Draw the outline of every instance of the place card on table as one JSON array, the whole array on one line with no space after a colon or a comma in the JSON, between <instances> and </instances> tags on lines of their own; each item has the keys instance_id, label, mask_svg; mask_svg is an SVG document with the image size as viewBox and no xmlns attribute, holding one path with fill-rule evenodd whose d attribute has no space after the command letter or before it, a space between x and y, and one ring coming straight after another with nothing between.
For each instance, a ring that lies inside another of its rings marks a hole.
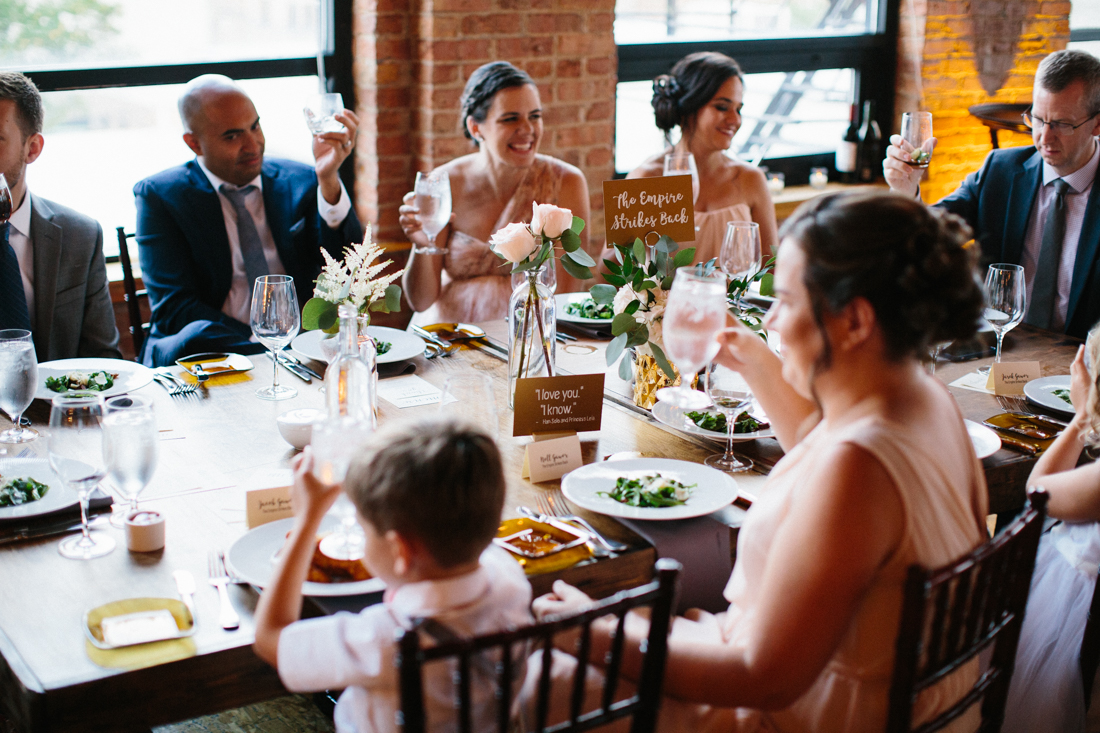
<instances>
[{"instance_id":1,"label":"place card on table","mask_svg":"<svg viewBox=\"0 0 1100 733\"><path fill-rule=\"evenodd\" d=\"M395 406L402 409L412 407L436 404L440 402L441 390L420 377L413 375L408 375L378 382L378 395ZM448 402L457 401L453 397Z\"/></svg>"},{"instance_id":2,"label":"place card on table","mask_svg":"<svg viewBox=\"0 0 1100 733\"><path fill-rule=\"evenodd\" d=\"M604 374L594 374L518 379L515 387L513 436L523 436L541 433L595 431L601 428L603 401Z\"/></svg>"},{"instance_id":3,"label":"place card on table","mask_svg":"<svg viewBox=\"0 0 1100 733\"><path fill-rule=\"evenodd\" d=\"M987 389L998 395L1022 395L1025 384L1041 377L1041 367L1038 361L1030 362L994 362L991 367L986 385Z\"/></svg>"},{"instance_id":4,"label":"place card on table","mask_svg":"<svg viewBox=\"0 0 1100 733\"><path fill-rule=\"evenodd\" d=\"M992 390L986 388L988 377L975 371L966 374L952 382L947 386L963 388L987 394L993 394Z\"/></svg>"},{"instance_id":5,"label":"place card on table","mask_svg":"<svg viewBox=\"0 0 1100 733\"><path fill-rule=\"evenodd\" d=\"M525 454L522 477L529 478L534 483L539 483L559 479L565 474L583 465L581 447L578 435L574 431L565 433L547 433L534 435L534 442L528 445Z\"/></svg>"},{"instance_id":6,"label":"place card on table","mask_svg":"<svg viewBox=\"0 0 1100 733\"><path fill-rule=\"evenodd\" d=\"M291 503L289 486L278 486L270 488L265 488L246 491L246 524L249 529L274 521L292 517L293 513Z\"/></svg>"},{"instance_id":7,"label":"place card on table","mask_svg":"<svg viewBox=\"0 0 1100 733\"><path fill-rule=\"evenodd\" d=\"M628 244L653 232L667 236L677 242L693 241L696 236L694 221L692 179L690 175L669 176L603 181L606 242L618 244Z\"/></svg>"}]
</instances>

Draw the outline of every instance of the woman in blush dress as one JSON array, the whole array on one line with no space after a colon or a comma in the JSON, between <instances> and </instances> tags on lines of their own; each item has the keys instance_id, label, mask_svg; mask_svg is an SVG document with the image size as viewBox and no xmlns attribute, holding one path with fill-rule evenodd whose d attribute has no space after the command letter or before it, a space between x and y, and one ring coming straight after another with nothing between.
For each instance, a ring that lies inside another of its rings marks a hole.
<instances>
[{"instance_id":1,"label":"woman in blush dress","mask_svg":"<svg viewBox=\"0 0 1100 733\"><path fill-rule=\"evenodd\" d=\"M971 234L959 219L898 195L878 194L827 195L803 205L785 225L776 268L776 299L766 324L782 338L782 360L754 333L739 325L722 332L719 362L741 372L764 408L786 453L746 517L738 538L737 562L725 591L729 610L715 615L697 611L675 621L669 642L660 730L847 733L884 731L905 576L909 565L940 566L972 550L986 539L987 488L959 409L944 385L928 374L921 364L929 343L972 335L982 307L982 292L975 273L976 253L963 247ZM916 725L956 702L979 676L976 660L923 693L914 708ZM539 617L587 604L586 594L560 581L534 605ZM626 646L626 675L638 674L645 621L635 618ZM614 629L608 622L593 629L593 659L600 659ZM972 708L946 730L975 731L979 712Z\"/></svg>"},{"instance_id":2,"label":"woman in blush dress","mask_svg":"<svg viewBox=\"0 0 1100 733\"><path fill-rule=\"evenodd\" d=\"M406 194L400 213L400 225L415 247L402 283L409 302L417 313L416 322L476 322L504 318L512 289L509 265L489 250L488 240L493 233L511 223L531 221L534 203L557 205L588 221L589 199L587 183L578 168L537 152L543 135L542 109L538 91L529 75L506 62L498 61L479 67L468 80L461 99L461 116L464 133L479 150L439 166L450 175L453 214L450 224L438 235L436 245L447 250L446 254L417 254L415 250L429 245L420 223L413 193ZM557 278L559 293L579 290L581 286L558 265ZM581 234L582 246L587 249L587 229Z\"/></svg>"},{"instance_id":3,"label":"woman in blush dress","mask_svg":"<svg viewBox=\"0 0 1100 733\"><path fill-rule=\"evenodd\" d=\"M744 88L742 72L736 61L720 53L702 52L689 55L678 62L668 75L661 75L654 79L652 104L658 128L664 131L667 144L673 128L680 127L680 139L629 173L628 178L663 176L665 156L674 153L691 153L694 157L699 179L699 193L695 202L696 262L718 257L728 223L732 221L754 221L760 225L762 252L765 259L772 255L777 244L775 212L764 174L756 167L732 159L726 154L741 123Z\"/></svg>"}]
</instances>

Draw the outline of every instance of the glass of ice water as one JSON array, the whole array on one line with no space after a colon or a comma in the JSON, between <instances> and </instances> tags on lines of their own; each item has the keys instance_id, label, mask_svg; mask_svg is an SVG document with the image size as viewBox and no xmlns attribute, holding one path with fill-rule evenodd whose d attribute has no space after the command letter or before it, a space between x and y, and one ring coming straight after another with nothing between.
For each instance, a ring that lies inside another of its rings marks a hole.
<instances>
[{"instance_id":1,"label":"glass of ice water","mask_svg":"<svg viewBox=\"0 0 1100 733\"><path fill-rule=\"evenodd\" d=\"M38 433L32 429L20 426L20 418L33 399L36 391L38 374L35 350L30 331L19 329L0 330L0 408L12 421L12 427L0 433L0 443L21 443L33 441L38 437Z\"/></svg>"},{"instance_id":2,"label":"glass of ice water","mask_svg":"<svg viewBox=\"0 0 1100 733\"><path fill-rule=\"evenodd\" d=\"M428 240L428 247L413 249L416 254L429 255L446 254L447 247L437 247L436 239L449 222L452 210L451 193L449 177L446 171L437 170L430 173L417 172L414 186L415 202L422 228Z\"/></svg>"},{"instance_id":3,"label":"glass of ice water","mask_svg":"<svg viewBox=\"0 0 1100 733\"><path fill-rule=\"evenodd\" d=\"M303 110L307 125L312 134L317 135L328 133L340 133L345 131L345 126L336 119L334 115L344 110L342 95L338 93L321 93L309 99Z\"/></svg>"},{"instance_id":4,"label":"glass of ice water","mask_svg":"<svg viewBox=\"0 0 1100 733\"><path fill-rule=\"evenodd\" d=\"M103 446L108 478L116 489L128 502L128 507L112 517L112 525L123 527L125 518L138 512L138 496L147 486L156 470L159 438L152 401L145 397L122 395L108 399L105 404L105 416L103 422L104 441Z\"/></svg>"}]
</instances>

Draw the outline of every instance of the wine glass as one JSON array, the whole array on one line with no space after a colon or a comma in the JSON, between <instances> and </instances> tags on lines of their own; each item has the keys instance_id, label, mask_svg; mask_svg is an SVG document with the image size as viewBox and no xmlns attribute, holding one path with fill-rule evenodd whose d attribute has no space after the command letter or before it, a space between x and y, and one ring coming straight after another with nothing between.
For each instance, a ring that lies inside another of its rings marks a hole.
<instances>
[{"instance_id":1,"label":"wine glass","mask_svg":"<svg viewBox=\"0 0 1100 733\"><path fill-rule=\"evenodd\" d=\"M128 506L112 515L111 524L117 527L124 527L126 518L136 513L138 508L137 497L148 485L156 469L159 438L152 401L147 397L120 395L107 400L104 407L105 413L103 421L103 447L108 477L115 488L128 502Z\"/></svg>"},{"instance_id":2,"label":"wine glass","mask_svg":"<svg viewBox=\"0 0 1100 733\"><path fill-rule=\"evenodd\" d=\"M436 247L436 239L449 222L452 208L449 177L446 171L439 170L429 173L417 172L414 185L415 201L421 226L428 240L428 246L423 248L414 246L415 254L432 255L445 254L448 249Z\"/></svg>"},{"instance_id":3,"label":"wine glass","mask_svg":"<svg viewBox=\"0 0 1100 733\"><path fill-rule=\"evenodd\" d=\"M675 152L664 156L663 176L684 175L691 175L693 203L697 201L700 191L700 181L693 153Z\"/></svg>"},{"instance_id":4,"label":"wine glass","mask_svg":"<svg viewBox=\"0 0 1100 733\"><path fill-rule=\"evenodd\" d=\"M726 472L735 473L749 470L752 466L751 461L739 459L733 452L735 422L738 415L752 405L752 393L744 379L736 372L713 362L707 374L707 391L716 408L726 418L727 434L727 446L724 453L710 456L705 459L705 464Z\"/></svg>"},{"instance_id":5,"label":"wine glass","mask_svg":"<svg viewBox=\"0 0 1100 733\"><path fill-rule=\"evenodd\" d=\"M58 550L62 556L72 559L91 559L111 553L116 544L113 538L103 533L89 531L87 513L89 496L106 473L104 457L102 423L104 403L101 394L88 392L71 392L56 396L52 400L48 446L48 458L51 468L71 488L77 492L81 511L82 534L60 542Z\"/></svg>"},{"instance_id":6,"label":"wine glass","mask_svg":"<svg viewBox=\"0 0 1100 733\"><path fill-rule=\"evenodd\" d=\"M312 134L319 135L326 133L338 133L346 131L344 125L335 119L335 114L343 111L344 107L341 93L322 93L314 96L309 99L303 110L307 125Z\"/></svg>"},{"instance_id":7,"label":"wine glass","mask_svg":"<svg viewBox=\"0 0 1100 733\"><path fill-rule=\"evenodd\" d=\"M439 414L469 422L479 428L495 440L499 437L499 418L492 381L487 375L479 373L450 375L444 382L441 394Z\"/></svg>"},{"instance_id":8,"label":"wine glass","mask_svg":"<svg viewBox=\"0 0 1100 733\"><path fill-rule=\"evenodd\" d=\"M1026 284L1023 266L1011 264L991 264L988 269L985 281L986 300L985 317L995 332L997 340L995 362L1001 362L1003 336L1022 321L1026 312ZM989 374L990 367L986 366L977 370L983 374Z\"/></svg>"},{"instance_id":9,"label":"wine glass","mask_svg":"<svg viewBox=\"0 0 1100 733\"><path fill-rule=\"evenodd\" d=\"M759 226L756 222L729 222L726 231L719 257L719 263L722 269L730 278L748 281L759 271L761 258L761 244Z\"/></svg>"},{"instance_id":10,"label":"wine glass","mask_svg":"<svg viewBox=\"0 0 1100 733\"><path fill-rule=\"evenodd\" d=\"M33 441L38 437L38 433L33 429L22 427L20 421L22 414L33 400L36 391L38 374L36 354L30 331L19 329L0 330L0 408L12 421L12 427L0 433L0 443L21 443Z\"/></svg>"},{"instance_id":11,"label":"wine glass","mask_svg":"<svg viewBox=\"0 0 1100 733\"><path fill-rule=\"evenodd\" d=\"M345 416L321 420L314 424L311 439L311 446L314 456L313 472L316 478L327 486L342 484L352 461L359 453L362 445L372 431L370 425ZM320 546L322 553L335 559L348 560L362 559L365 555L365 536L356 519L356 509L345 491L341 492L329 511L338 521L337 529L322 539Z\"/></svg>"},{"instance_id":12,"label":"wine glass","mask_svg":"<svg viewBox=\"0 0 1100 733\"><path fill-rule=\"evenodd\" d=\"M270 350L273 367L273 383L271 387L258 389L256 395L262 399L271 400L282 400L297 396L297 389L278 385L278 362L276 356L298 333L301 321L293 278L287 275L267 275L256 278L254 288L250 317L250 324L253 333L260 342Z\"/></svg>"},{"instance_id":13,"label":"wine glass","mask_svg":"<svg viewBox=\"0 0 1100 733\"><path fill-rule=\"evenodd\" d=\"M928 167L932 156L932 141L933 135L932 114L928 112L908 112L903 114L900 136L909 146L907 150L911 158L910 166L923 169Z\"/></svg>"},{"instance_id":14,"label":"wine glass","mask_svg":"<svg viewBox=\"0 0 1100 733\"><path fill-rule=\"evenodd\" d=\"M704 275L695 273L692 268L683 267L677 269L663 318L663 338L666 355L678 369L681 376L681 386L664 388L657 391L657 397L677 407L695 410L707 407L711 401L705 394L689 387L692 376L713 359L720 348L715 336L726 324L726 277L719 273Z\"/></svg>"}]
</instances>

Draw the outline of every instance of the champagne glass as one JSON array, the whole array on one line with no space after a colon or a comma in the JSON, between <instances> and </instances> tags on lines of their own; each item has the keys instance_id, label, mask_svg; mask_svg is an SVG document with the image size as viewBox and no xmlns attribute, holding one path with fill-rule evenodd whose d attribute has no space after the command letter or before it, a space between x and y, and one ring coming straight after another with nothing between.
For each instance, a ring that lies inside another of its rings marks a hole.
<instances>
[{"instance_id":1,"label":"champagne glass","mask_svg":"<svg viewBox=\"0 0 1100 733\"><path fill-rule=\"evenodd\" d=\"M663 337L665 353L680 372L682 386L659 389L656 397L677 407L695 410L707 407L711 402L707 395L689 387L692 376L709 363L719 351L716 333L725 326L727 313L726 300L726 280L723 274L699 275L691 268L683 267L677 269L663 318Z\"/></svg>"},{"instance_id":2,"label":"champagne glass","mask_svg":"<svg viewBox=\"0 0 1100 733\"><path fill-rule=\"evenodd\" d=\"M479 428L495 440L499 438L499 420L492 381L487 375L480 373L450 375L444 382L441 394L439 411L442 415L469 422Z\"/></svg>"},{"instance_id":3,"label":"champagne glass","mask_svg":"<svg viewBox=\"0 0 1100 733\"><path fill-rule=\"evenodd\" d=\"M101 394L88 392L72 392L53 397L50 418L50 432L48 442L48 458L50 466L63 481L78 494L81 512L82 534L60 542L58 550L62 556L72 559L90 559L109 554L115 547L115 540L106 534L89 531L87 513L89 496L106 473L104 457L102 424L104 404Z\"/></svg>"},{"instance_id":4,"label":"champagne glass","mask_svg":"<svg viewBox=\"0 0 1100 733\"><path fill-rule=\"evenodd\" d=\"M335 119L335 114L343 111L344 107L342 95L338 93L322 93L309 98L303 110L307 125L312 134L319 135L326 133L338 133L346 131L344 125Z\"/></svg>"},{"instance_id":5,"label":"champagne glass","mask_svg":"<svg viewBox=\"0 0 1100 733\"><path fill-rule=\"evenodd\" d=\"M449 222L452 208L449 177L446 171L438 170L431 173L417 172L414 185L415 201L421 226L428 240L428 246L423 248L413 246L415 254L432 255L445 254L448 249L436 247L436 239Z\"/></svg>"},{"instance_id":6,"label":"champagne glass","mask_svg":"<svg viewBox=\"0 0 1100 733\"><path fill-rule=\"evenodd\" d=\"M301 321L293 278L287 275L267 275L255 279L250 318L252 332L260 342L270 350L273 367L273 383L271 387L258 389L256 395L262 399L271 400L282 400L297 396L297 389L278 385L278 362L276 356L298 333Z\"/></svg>"},{"instance_id":7,"label":"champagne glass","mask_svg":"<svg viewBox=\"0 0 1100 733\"><path fill-rule=\"evenodd\" d=\"M663 176L684 175L691 175L693 204L697 201L700 191L700 181L693 153L675 152L664 156Z\"/></svg>"},{"instance_id":8,"label":"champagne glass","mask_svg":"<svg viewBox=\"0 0 1100 733\"><path fill-rule=\"evenodd\" d=\"M370 425L345 416L322 420L314 424L311 440L314 462L313 473L318 480L329 486L343 483L352 460L360 451L362 445L372 431ZM362 559L365 555L365 536L356 519L356 509L344 490L328 512L338 520L337 529L322 539L320 546L322 553L335 559L348 560Z\"/></svg>"},{"instance_id":9,"label":"champagne glass","mask_svg":"<svg viewBox=\"0 0 1100 733\"><path fill-rule=\"evenodd\" d=\"M739 459L733 452L735 422L738 415L752 405L752 393L741 374L712 362L707 375L707 391L717 410L725 416L727 429L727 445L724 453L710 456L705 459L705 464L726 472L735 473L749 470L752 466L751 461Z\"/></svg>"},{"instance_id":10,"label":"champagne glass","mask_svg":"<svg viewBox=\"0 0 1100 733\"><path fill-rule=\"evenodd\" d=\"M20 421L22 414L33 400L36 391L38 374L35 350L30 331L19 329L0 330L0 408L12 421L12 427L0 433L0 443L21 443L33 441L38 437L38 433L33 429L22 427Z\"/></svg>"},{"instance_id":11,"label":"champagne glass","mask_svg":"<svg viewBox=\"0 0 1100 733\"><path fill-rule=\"evenodd\" d=\"M756 222L729 222L726 231L719 257L719 263L723 271L732 279L737 279L749 282L760 269L761 253L761 244L759 226Z\"/></svg>"},{"instance_id":12,"label":"champagne glass","mask_svg":"<svg viewBox=\"0 0 1100 733\"><path fill-rule=\"evenodd\" d=\"M985 317L995 332L997 340L995 362L1001 362L1003 336L1022 321L1026 312L1026 284L1023 266L1011 264L991 264L988 269L985 281L986 300ZM978 370L981 374L988 374L991 367L985 366Z\"/></svg>"},{"instance_id":13,"label":"champagne glass","mask_svg":"<svg viewBox=\"0 0 1100 733\"><path fill-rule=\"evenodd\" d=\"M928 112L908 112L903 114L900 136L911 147L907 150L912 160L907 164L913 167L924 169L928 167L932 156L932 141L933 135L932 114Z\"/></svg>"},{"instance_id":14,"label":"champagne glass","mask_svg":"<svg viewBox=\"0 0 1100 733\"><path fill-rule=\"evenodd\" d=\"M156 469L159 438L152 401L146 397L123 395L110 398L105 403L103 425L103 447L107 473L112 484L129 504L111 516L112 526L124 527L126 518L135 514L138 509L137 497L148 485Z\"/></svg>"}]
</instances>

